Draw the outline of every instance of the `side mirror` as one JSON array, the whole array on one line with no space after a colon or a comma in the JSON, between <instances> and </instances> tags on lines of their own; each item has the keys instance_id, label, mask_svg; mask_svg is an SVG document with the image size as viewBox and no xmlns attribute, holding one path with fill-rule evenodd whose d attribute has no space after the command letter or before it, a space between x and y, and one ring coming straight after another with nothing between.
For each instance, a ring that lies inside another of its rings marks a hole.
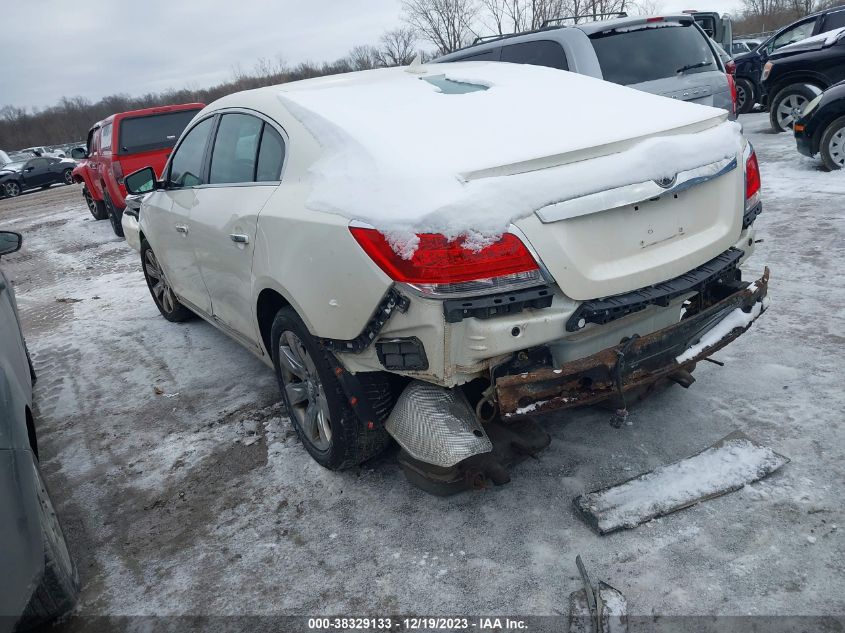
<instances>
[{"instance_id":1,"label":"side mirror","mask_svg":"<svg viewBox=\"0 0 845 633\"><path fill-rule=\"evenodd\" d=\"M71 150L71 158L78 160L84 159L87 157L87 153L85 149L80 147L76 147Z\"/></svg>"},{"instance_id":2,"label":"side mirror","mask_svg":"<svg viewBox=\"0 0 845 633\"><path fill-rule=\"evenodd\" d=\"M31 167L26 167L24 170L24 172L28 173L34 170L34 167L33 167L29 166Z\"/></svg>"},{"instance_id":3,"label":"side mirror","mask_svg":"<svg viewBox=\"0 0 845 633\"><path fill-rule=\"evenodd\" d=\"M126 176L124 182L126 189L129 194L143 194L151 192L156 188L156 178L154 170L150 167L145 167Z\"/></svg>"},{"instance_id":4,"label":"side mirror","mask_svg":"<svg viewBox=\"0 0 845 633\"><path fill-rule=\"evenodd\" d=\"M9 254L17 251L21 248L22 242L22 237L19 233L8 231L0 231L0 256Z\"/></svg>"}]
</instances>

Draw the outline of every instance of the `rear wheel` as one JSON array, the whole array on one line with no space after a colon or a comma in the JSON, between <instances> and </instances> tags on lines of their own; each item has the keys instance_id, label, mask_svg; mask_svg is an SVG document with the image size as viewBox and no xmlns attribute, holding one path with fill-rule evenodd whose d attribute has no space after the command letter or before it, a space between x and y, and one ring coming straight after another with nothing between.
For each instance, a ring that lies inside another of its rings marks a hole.
<instances>
[{"instance_id":1,"label":"rear wheel","mask_svg":"<svg viewBox=\"0 0 845 633\"><path fill-rule=\"evenodd\" d=\"M845 116L837 119L828 125L823 134L820 143L820 152L823 162L828 169L833 170L837 170L845 168Z\"/></svg>"},{"instance_id":2,"label":"rear wheel","mask_svg":"<svg viewBox=\"0 0 845 633\"><path fill-rule=\"evenodd\" d=\"M172 322L181 322L193 318L194 314L188 308L181 304L172 289L163 269L160 265L156 256L147 241L143 240L141 244L141 252L142 264L145 278L155 304L164 318Z\"/></svg>"},{"instance_id":3,"label":"rear wheel","mask_svg":"<svg viewBox=\"0 0 845 633\"><path fill-rule=\"evenodd\" d=\"M21 617L17 630L25 630L46 623L70 610L77 601L79 589L78 571L69 553L63 531L35 456L33 454L33 467L35 472L36 492L39 503L41 529L44 554L44 572L40 583L33 594Z\"/></svg>"},{"instance_id":4,"label":"rear wheel","mask_svg":"<svg viewBox=\"0 0 845 633\"><path fill-rule=\"evenodd\" d=\"M19 196L21 192L20 184L14 181L11 181L4 184L5 195L9 197L15 197Z\"/></svg>"},{"instance_id":5,"label":"rear wheel","mask_svg":"<svg viewBox=\"0 0 845 633\"><path fill-rule=\"evenodd\" d=\"M755 101L753 85L749 79L739 78L736 80L737 98L737 114L744 114L750 112L753 108Z\"/></svg>"},{"instance_id":6,"label":"rear wheel","mask_svg":"<svg viewBox=\"0 0 845 633\"><path fill-rule=\"evenodd\" d=\"M793 124L805 107L817 94L812 88L804 84L793 84L781 90L775 95L770 104L770 123L773 130L778 133L790 130Z\"/></svg>"},{"instance_id":7,"label":"rear wheel","mask_svg":"<svg viewBox=\"0 0 845 633\"><path fill-rule=\"evenodd\" d=\"M105 188L103 192L105 207L114 233L119 237L124 237L124 232L122 226L122 220L123 210L117 208L112 201L108 192Z\"/></svg>"},{"instance_id":8,"label":"rear wheel","mask_svg":"<svg viewBox=\"0 0 845 633\"><path fill-rule=\"evenodd\" d=\"M365 397L378 419L363 422L352 409L327 352L308 331L304 323L292 308L286 307L278 311L272 326L271 337L273 360L286 409L295 429L309 454L322 466L334 470L353 467L377 455L389 445L390 438L382 425L392 407L392 390L387 376L380 373L360 374L356 377L362 385Z\"/></svg>"},{"instance_id":9,"label":"rear wheel","mask_svg":"<svg viewBox=\"0 0 845 633\"><path fill-rule=\"evenodd\" d=\"M72 169L66 169L63 173L63 180L66 185L70 185L74 183L73 182Z\"/></svg>"}]
</instances>

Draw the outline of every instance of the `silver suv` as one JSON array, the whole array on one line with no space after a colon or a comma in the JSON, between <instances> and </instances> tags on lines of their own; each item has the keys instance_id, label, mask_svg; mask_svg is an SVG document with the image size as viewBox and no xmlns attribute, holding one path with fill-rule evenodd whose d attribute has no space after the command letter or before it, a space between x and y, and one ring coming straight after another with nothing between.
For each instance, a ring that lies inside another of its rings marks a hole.
<instances>
[{"instance_id":1,"label":"silver suv","mask_svg":"<svg viewBox=\"0 0 845 633\"><path fill-rule=\"evenodd\" d=\"M591 76L659 95L725 109L733 114L733 93L725 68L712 41L690 15L659 17L622 17L609 20L579 23L569 26L549 25L539 30L489 39L439 58L434 61L498 61L547 66Z\"/></svg>"}]
</instances>

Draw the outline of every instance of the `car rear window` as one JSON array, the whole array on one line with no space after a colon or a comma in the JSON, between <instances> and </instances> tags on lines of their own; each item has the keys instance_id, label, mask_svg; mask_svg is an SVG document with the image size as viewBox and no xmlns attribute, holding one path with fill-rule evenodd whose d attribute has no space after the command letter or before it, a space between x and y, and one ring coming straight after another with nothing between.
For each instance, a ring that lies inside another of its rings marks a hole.
<instances>
[{"instance_id":1,"label":"car rear window","mask_svg":"<svg viewBox=\"0 0 845 633\"><path fill-rule=\"evenodd\" d=\"M185 110L140 117L122 119L120 124L119 147L118 154L130 154L168 148L173 147L184 129L193 118L199 110Z\"/></svg>"},{"instance_id":2,"label":"car rear window","mask_svg":"<svg viewBox=\"0 0 845 633\"><path fill-rule=\"evenodd\" d=\"M618 84L627 85L677 76L682 73L689 74L717 70L718 65L704 35L690 23L666 22L644 28L623 28L595 34L590 36L601 67L604 79Z\"/></svg>"}]
</instances>

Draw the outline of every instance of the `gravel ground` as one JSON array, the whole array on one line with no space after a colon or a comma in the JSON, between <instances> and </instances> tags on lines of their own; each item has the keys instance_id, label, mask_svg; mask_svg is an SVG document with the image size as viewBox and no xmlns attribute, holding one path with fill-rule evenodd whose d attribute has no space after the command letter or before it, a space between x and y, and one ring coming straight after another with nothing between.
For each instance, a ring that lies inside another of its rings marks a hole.
<instances>
[{"instance_id":1,"label":"gravel ground","mask_svg":"<svg viewBox=\"0 0 845 633\"><path fill-rule=\"evenodd\" d=\"M755 225L762 242L747 267L751 275L771 266L771 308L746 335L716 355L726 367L700 363L692 389L670 388L633 410L630 427L611 428L606 411L588 408L543 419L554 440L540 458L518 465L508 486L444 499L431 497L408 485L391 455L363 468L340 473L325 471L308 457L283 413L273 373L251 354L202 321L171 325L160 317L143 282L138 255L87 212L77 185L0 200L0 226L24 233L24 249L1 262L14 283L39 379L35 391L39 437L46 474L80 568L83 587L77 615L478 614L565 615L567 594L581 586L573 560L580 552L592 574L624 591L633 615L845 615L845 445L843 369L845 354L845 174L823 172L817 162L797 155L791 137L769 133L765 114L742 117L762 164L765 209ZM793 461L764 481L629 531L598 537L575 513L571 498L699 451L737 428Z\"/></svg>"}]
</instances>

